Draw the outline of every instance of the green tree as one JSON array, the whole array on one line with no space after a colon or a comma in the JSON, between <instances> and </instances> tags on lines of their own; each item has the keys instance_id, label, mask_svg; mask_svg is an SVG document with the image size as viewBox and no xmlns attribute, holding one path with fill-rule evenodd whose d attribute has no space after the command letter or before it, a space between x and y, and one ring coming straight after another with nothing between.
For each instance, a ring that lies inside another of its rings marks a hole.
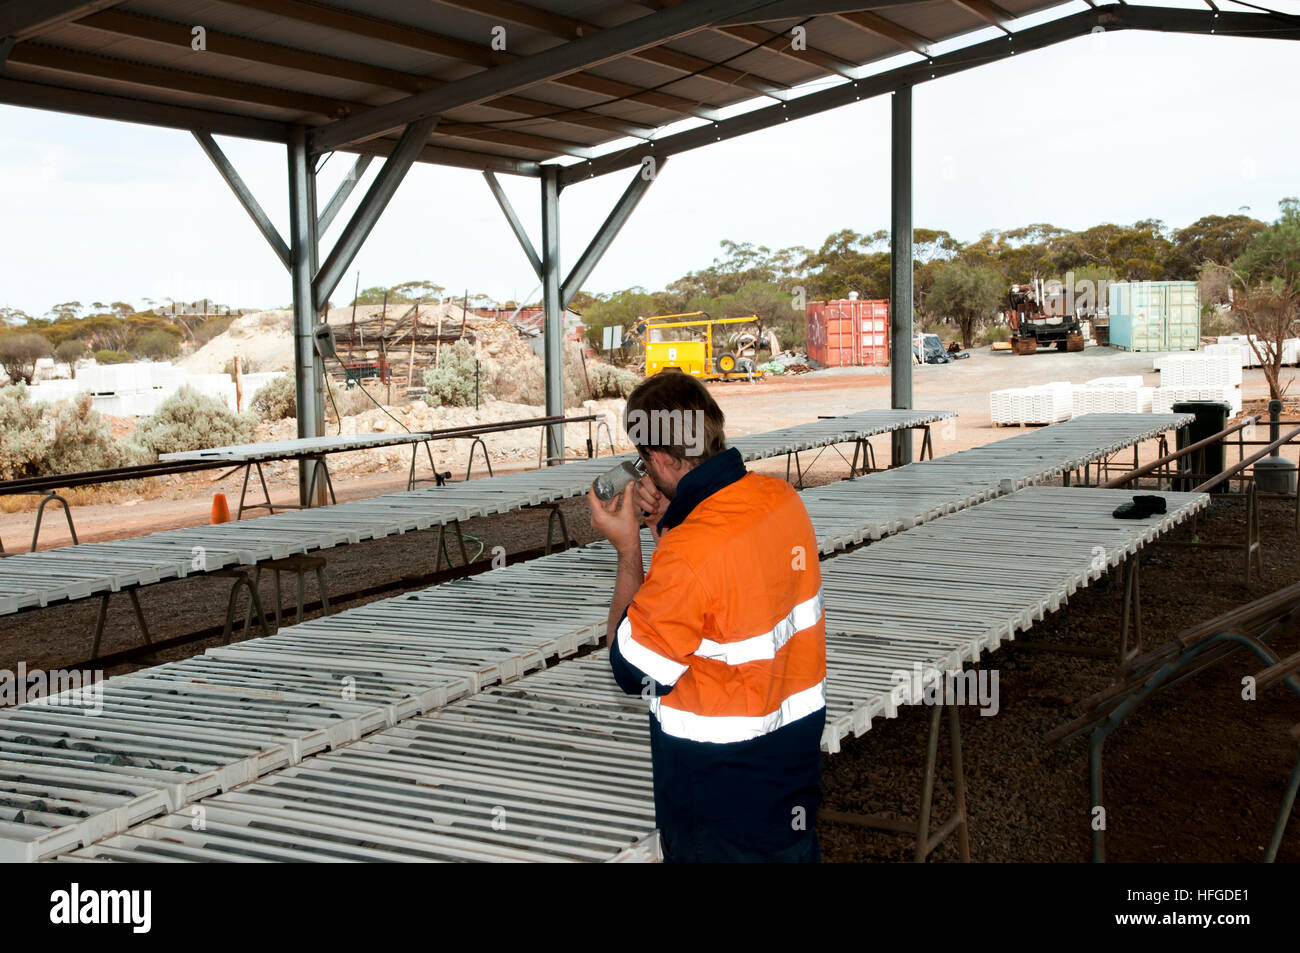
<instances>
[{"instance_id":1,"label":"green tree","mask_svg":"<svg viewBox=\"0 0 1300 953\"><path fill-rule=\"evenodd\" d=\"M179 339L179 330L157 328L149 331L140 336L135 345L134 350L138 356L153 360L167 360L175 357L180 353Z\"/></svg>"},{"instance_id":2,"label":"green tree","mask_svg":"<svg viewBox=\"0 0 1300 953\"><path fill-rule=\"evenodd\" d=\"M603 341L603 329L612 326L621 326L625 335L624 347L629 346L627 334L639 320L666 312L662 301L638 286L615 293L598 297L583 313L583 323L588 341L596 348L601 348Z\"/></svg>"},{"instance_id":3,"label":"green tree","mask_svg":"<svg viewBox=\"0 0 1300 953\"><path fill-rule=\"evenodd\" d=\"M987 266L972 266L959 262L947 262L938 269L929 296L929 305L933 313L950 319L959 327L964 347L970 348L974 341L974 332L979 324L996 314L1005 294L1005 279L1001 273Z\"/></svg>"},{"instance_id":4,"label":"green tree","mask_svg":"<svg viewBox=\"0 0 1300 953\"><path fill-rule=\"evenodd\" d=\"M392 291L411 301L416 300L429 301L440 298L446 289L442 286L426 280L410 281L393 286Z\"/></svg>"},{"instance_id":5,"label":"green tree","mask_svg":"<svg viewBox=\"0 0 1300 953\"><path fill-rule=\"evenodd\" d=\"M1175 278L1189 278L1197 272L1205 261L1229 266L1245 252L1252 236L1267 227L1265 223L1250 216L1239 213L1227 216L1213 215L1205 216L1174 233L1172 249L1166 265Z\"/></svg>"},{"instance_id":6,"label":"green tree","mask_svg":"<svg viewBox=\"0 0 1300 953\"><path fill-rule=\"evenodd\" d=\"M55 349L55 358L62 363L72 364L88 355L88 350L83 342L74 338L70 338L61 342Z\"/></svg>"},{"instance_id":7,"label":"green tree","mask_svg":"<svg viewBox=\"0 0 1300 953\"><path fill-rule=\"evenodd\" d=\"M51 319L74 319L78 317L79 313L84 307L80 301L70 301L54 305L47 314Z\"/></svg>"}]
</instances>

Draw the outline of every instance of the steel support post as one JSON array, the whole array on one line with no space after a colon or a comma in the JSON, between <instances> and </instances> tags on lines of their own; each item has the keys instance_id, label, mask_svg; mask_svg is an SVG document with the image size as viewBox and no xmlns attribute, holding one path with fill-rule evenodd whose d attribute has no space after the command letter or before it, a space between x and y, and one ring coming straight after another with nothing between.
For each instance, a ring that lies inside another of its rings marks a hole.
<instances>
[{"instance_id":1,"label":"steel support post","mask_svg":"<svg viewBox=\"0 0 1300 953\"><path fill-rule=\"evenodd\" d=\"M912 342L913 338L912 205L912 87L900 86L892 96L891 151L890 316L891 408L911 409L913 405ZM912 430L904 428L892 434L892 464L897 467L913 461Z\"/></svg>"},{"instance_id":2,"label":"steel support post","mask_svg":"<svg viewBox=\"0 0 1300 953\"><path fill-rule=\"evenodd\" d=\"M543 285L544 331L545 410L546 416L562 416L564 412L563 353L564 313L561 300L562 294L559 249L559 166L549 165L544 167L541 182L541 256ZM553 465L562 462L564 451L563 425L546 426L546 464Z\"/></svg>"},{"instance_id":3,"label":"steel support post","mask_svg":"<svg viewBox=\"0 0 1300 953\"><path fill-rule=\"evenodd\" d=\"M324 432L323 363L315 348L312 333L317 321L312 289L316 250L316 221L314 174L308 160L305 128L295 126L288 147L290 226L289 242L293 305L295 387L297 406L297 436L301 438L322 436ZM324 485L318 488L319 500L312 500L309 493L315 461L307 457L299 462L299 504L304 507L324 502Z\"/></svg>"}]
</instances>

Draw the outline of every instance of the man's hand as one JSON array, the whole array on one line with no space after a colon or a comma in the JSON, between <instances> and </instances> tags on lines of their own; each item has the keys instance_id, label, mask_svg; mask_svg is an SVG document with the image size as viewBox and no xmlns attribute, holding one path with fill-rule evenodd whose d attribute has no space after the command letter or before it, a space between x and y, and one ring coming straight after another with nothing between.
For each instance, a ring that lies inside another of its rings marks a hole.
<instances>
[{"instance_id":1,"label":"man's hand","mask_svg":"<svg viewBox=\"0 0 1300 953\"><path fill-rule=\"evenodd\" d=\"M660 492L648 474L635 484L635 502L638 509L643 515L642 519L650 529L656 541L661 537L657 524L662 518L670 503L669 499Z\"/></svg>"},{"instance_id":2,"label":"man's hand","mask_svg":"<svg viewBox=\"0 0 1300 953\"><path fill-rule=\"evenodd\" d=\"M607 502L596 496L594 489L589 489L587 496L593 528L607 538L620 555L641 554L640 520L634 495L636 484L631 482L621 495Z\"/></svg>"}]
</instances>

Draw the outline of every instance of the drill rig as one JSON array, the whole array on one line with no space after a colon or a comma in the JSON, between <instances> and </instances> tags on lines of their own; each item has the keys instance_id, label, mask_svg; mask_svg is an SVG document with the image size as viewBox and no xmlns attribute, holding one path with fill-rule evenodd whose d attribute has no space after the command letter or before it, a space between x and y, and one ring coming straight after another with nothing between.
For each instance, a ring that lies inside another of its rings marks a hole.
<instances>
[{"instance_id":1,"label":"drill rig","mask_svg":"<svg viewBox=\"0 0 1300 953\"><path fill-rule=\"evenodd\" d=\"M1008 297L1009 309L1005 316L1012 332L1011 344L1014 354L1031 354L1041 347L1055 346L1058 351L1084 351L1084 342L1079 316L1075 311L1073 299L1062 289L1048 292L1042 279L1034 279L1030 285L1012 285Z\"/></svg>"}]
</instances>

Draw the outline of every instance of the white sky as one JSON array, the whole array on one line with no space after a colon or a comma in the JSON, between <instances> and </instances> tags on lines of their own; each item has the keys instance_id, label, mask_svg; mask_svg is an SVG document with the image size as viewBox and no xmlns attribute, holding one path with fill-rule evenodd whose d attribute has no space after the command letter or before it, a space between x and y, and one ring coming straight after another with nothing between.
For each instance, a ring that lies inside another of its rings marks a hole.
<instances>
[{"instance_id":1,"label":"white sky","mask_svg":"<svg viewBox=\"0 0 1300 953\"><path fill-rule=\"evenodd\" d=\"M1205 214L1248 211L1270 222L1280 197L1298 194L1300 45L1279 41L1119 32L1070 42L917 87L914 93L915 221L970 241L983 230L1043 222L1071 228L1154 217L1178 228ZM288 275L188 133L0 106L0 217L0 303L41 315L57 302L213 297L243 307L283 307L291 299ZM876 99L677 156L668 164L587 284L586 291L607 292L637 285L653 290L712 262L723 238L777 247L818 244L834 230L888 228L889 100ZM364 287L427 278L458 294L466 288L498 298L537 298L535 279L479 173L422 165L412 170L333 298L348 300L357 269ZM567 271L628 180L631 169L569 188L561 197L562 258ZM287 234L286 162L283 147L221 138L221 144L276 223ZM516 209L537 236L539 188L535 180L502 176ZM319 189L322 205L352 158L337 154L323 171ZM352 209L351 204L326 238L325 250ZM1292 10L1294 0L1272 0L1275 7Z\"/></svg>"}]
</instances>

